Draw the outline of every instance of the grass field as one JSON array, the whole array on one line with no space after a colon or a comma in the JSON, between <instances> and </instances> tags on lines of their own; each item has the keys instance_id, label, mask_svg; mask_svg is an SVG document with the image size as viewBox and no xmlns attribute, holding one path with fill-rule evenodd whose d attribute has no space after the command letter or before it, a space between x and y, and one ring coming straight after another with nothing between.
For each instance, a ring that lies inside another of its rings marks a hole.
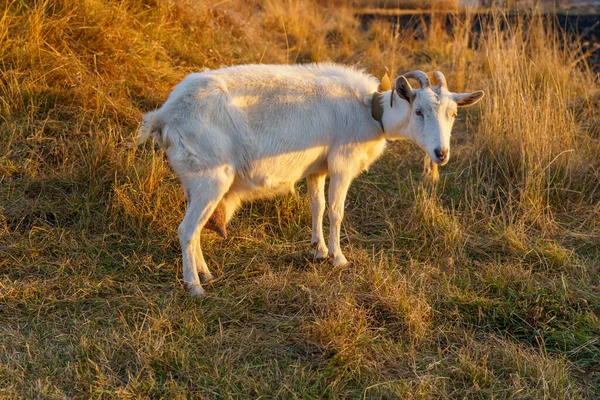
<instances>
[{"instance_id":1,"label":"grass field","mask_svg":"<svg viewBox=\"0 0 600 400\"><path fill-rule=\"evenodd\" d=\"M451 37L434 18L422 39L377 19L364 30L346 3L287 0L207 1L5 0L0 15L0 398L480 398L563 399L600 397L600 104L597 81L579 47L551 29L538 17L500 29L503 18L499 13L477 38L472 36L469 15ZM209 232L202 235L204 252L216 280L206 286L206 298L190 298L183 289L177 227L185 211L184 195L161 150L152 146L132 147L142 114L162 104L172 87L190 71L242 63L293 63L329 60L359 66L378 76L414 69L443 70L453 91L485 89L482 105L461 112L454 131L452 161L441 170L441 183L435 188L421 181L422 152L409 142L392 143L381 160L351 185L341 242L353 268L338 268L313 260L310 245L310 214L302 182L297 194L245 205L231 224L226 241Z\"/></svg>"}]
</instances>

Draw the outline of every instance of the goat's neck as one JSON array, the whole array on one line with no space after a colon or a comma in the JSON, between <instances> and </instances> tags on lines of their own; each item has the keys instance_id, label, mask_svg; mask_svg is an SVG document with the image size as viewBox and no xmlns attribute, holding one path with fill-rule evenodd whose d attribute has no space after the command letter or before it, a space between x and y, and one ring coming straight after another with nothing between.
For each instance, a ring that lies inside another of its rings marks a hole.
<instances>
[{"instance_id":1,"label":"goat's neck","mask_svg":"<svg viewBox=\"0 0 600 400\"><path fill-rule=\"evenodd\" d=\"M393 108L390 101L392 94L391 90L381 93L382 98L383 114L381 120L386 137L389 140L397 140L403 138L412 138L409 125L411 109L410 104L399 96L394 91Z\"/></svg>"}]
</instances>

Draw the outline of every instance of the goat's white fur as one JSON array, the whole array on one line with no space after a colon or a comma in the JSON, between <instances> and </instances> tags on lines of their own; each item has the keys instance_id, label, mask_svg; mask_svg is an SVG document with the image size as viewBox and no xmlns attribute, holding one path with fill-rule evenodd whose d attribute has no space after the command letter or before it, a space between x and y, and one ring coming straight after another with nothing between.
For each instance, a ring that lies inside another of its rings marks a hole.
<instances>
[{"instance_id":1,"label":"goat's white fur","mask_svg":"<svg viewBox=\"0 0 600 400\"><path fill-rule=\"evenodd\" d=\"M182 182L188 202L186 215L178 230L183 254L183 277L185 286L196 296L204 293L198 273L203 281L213 278L202 255L200 232L220 202L225 208L225 220L229 221L238 207L244 201L291 191L298 180L306 178L310 208L313 215L312 240L318 258L330 256L334 265L344 265L348 263L340 247L340 232L346 194L352 180L374 162L386 148L386 141L409 137L421 146L433 160L437 160L434 149L448 149L453 111L456 107L456 96L474 96L453 94L446 90L414 89L401 85L400 78L396 81L397 90L384 92L382 125L371 116L371 100L380 83L374 77L353 68L330 64L307 65L244 65L191 74L178 84L161 108L146 115L140 131L139 144L152 135L165 150L171 165ZM329 214L330 224L329 249L325 243L322 226L325 203L324 189L326 176L330 176L329 193ZM415 116L413 111L417 106L424 116ZM390 96L394 96L394 108L390 107ZM412 97L405 99L407 91L412 91Z\"/></svg>"}]
</instances>

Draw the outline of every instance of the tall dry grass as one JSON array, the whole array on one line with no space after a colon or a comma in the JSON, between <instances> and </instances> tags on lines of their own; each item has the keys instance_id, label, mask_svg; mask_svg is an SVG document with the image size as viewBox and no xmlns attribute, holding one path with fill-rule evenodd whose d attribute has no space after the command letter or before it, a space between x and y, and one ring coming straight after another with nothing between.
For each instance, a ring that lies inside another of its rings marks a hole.
<instances>
[{"instance_id":1,"label":"tall dry grass","mask_svg":"<svg viewBox=\"0 0 600 400\"><path fill-rule=\"evenodd\" d=\"M559 32L546 30L545 20L539 15L506 29L500 27L501 17L493 21L480 45L486 56L486 67L491 77L489 88L491 98L484 104L479 132L473 145L477 150L472 155L481 168L490 170L490 174L483 175L487 181L492 180L495 192L492 196L506 199L498 209L506 223L516 223L515 218L524 224L551 231L562 220L557 216L565 211L575 211L580 206L593 203L598 199L596 178L590 172L600 167L594 155L599 149L597 140L585 137L578 114L580 109L590 107L590 98L597 95L593 75L589 69L577 62L579 54ZM477 186L488 182L478 181Z\"/></svg>"},{"instance_id":2,"label":"tall dry grass","mask_svg":"<svg viewBox=\"0 0 600 400\"><path fill-rule=\"evenodd\" d=\"M572 398L597 396L600 378L598 267L600 240L598 102L597 84L578 47L536 14L514 21L498 13L474 33L478 15L458 15L454 33L447 32L438 13L416 33L381 18L363 27L348 2L252 1L166 1L47 0L3 2L0 26L0 397L125 397L474 398ZM184 196L162 153L152 146L130 148L142 114L162 103L175 83L191 71L247 62L289 62L332 61L358 65L378 76L414 69L443 70L453 90L484 89L487 95L481 107L461 113L453 140L453 158L436 189L420 181L421 153L408 142L394 143L369 173L359 177L350 190L344 227L345 253L355 262L352 269L336 269L310 256L310 216L301 183L297 195L246 205L232 223L227 241L208 234L202 237L205 255L217 278L203 301L188 299L180 284L180 251L175 230L184 212Z\"/></svg>"}]
</instances>

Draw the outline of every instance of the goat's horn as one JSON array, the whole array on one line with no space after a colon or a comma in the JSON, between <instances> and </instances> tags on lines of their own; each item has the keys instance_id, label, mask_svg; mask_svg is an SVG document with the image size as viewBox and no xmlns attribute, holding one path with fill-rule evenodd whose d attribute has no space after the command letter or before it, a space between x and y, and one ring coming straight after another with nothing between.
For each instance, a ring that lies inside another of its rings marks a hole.
<instances>
[{"instance_id":1,"label":"goat's horn","mask_svg":"<svg viewBox=\"0 0 600 400\"><path fill-rule=\"evenodd\" d=\"M436 84L438 87L448 89L446 79L442 72L438 71L434 71L435 82L436 80L437 82L437 84Z\"/></svg>"},{"instance_id":2,"label":"goat's horn","mask_svg":"<svg viewBox=\"0 0 600 400\"><path fill-rule=\"evenodd\" d=\"M418 70L414 70L414 71L409 72L402 75L407 79L412 78L420 82L421 88L426 88L430 86L430 82L428 77L427 74L422 71Z\"/></svg>"}]
</instances>

